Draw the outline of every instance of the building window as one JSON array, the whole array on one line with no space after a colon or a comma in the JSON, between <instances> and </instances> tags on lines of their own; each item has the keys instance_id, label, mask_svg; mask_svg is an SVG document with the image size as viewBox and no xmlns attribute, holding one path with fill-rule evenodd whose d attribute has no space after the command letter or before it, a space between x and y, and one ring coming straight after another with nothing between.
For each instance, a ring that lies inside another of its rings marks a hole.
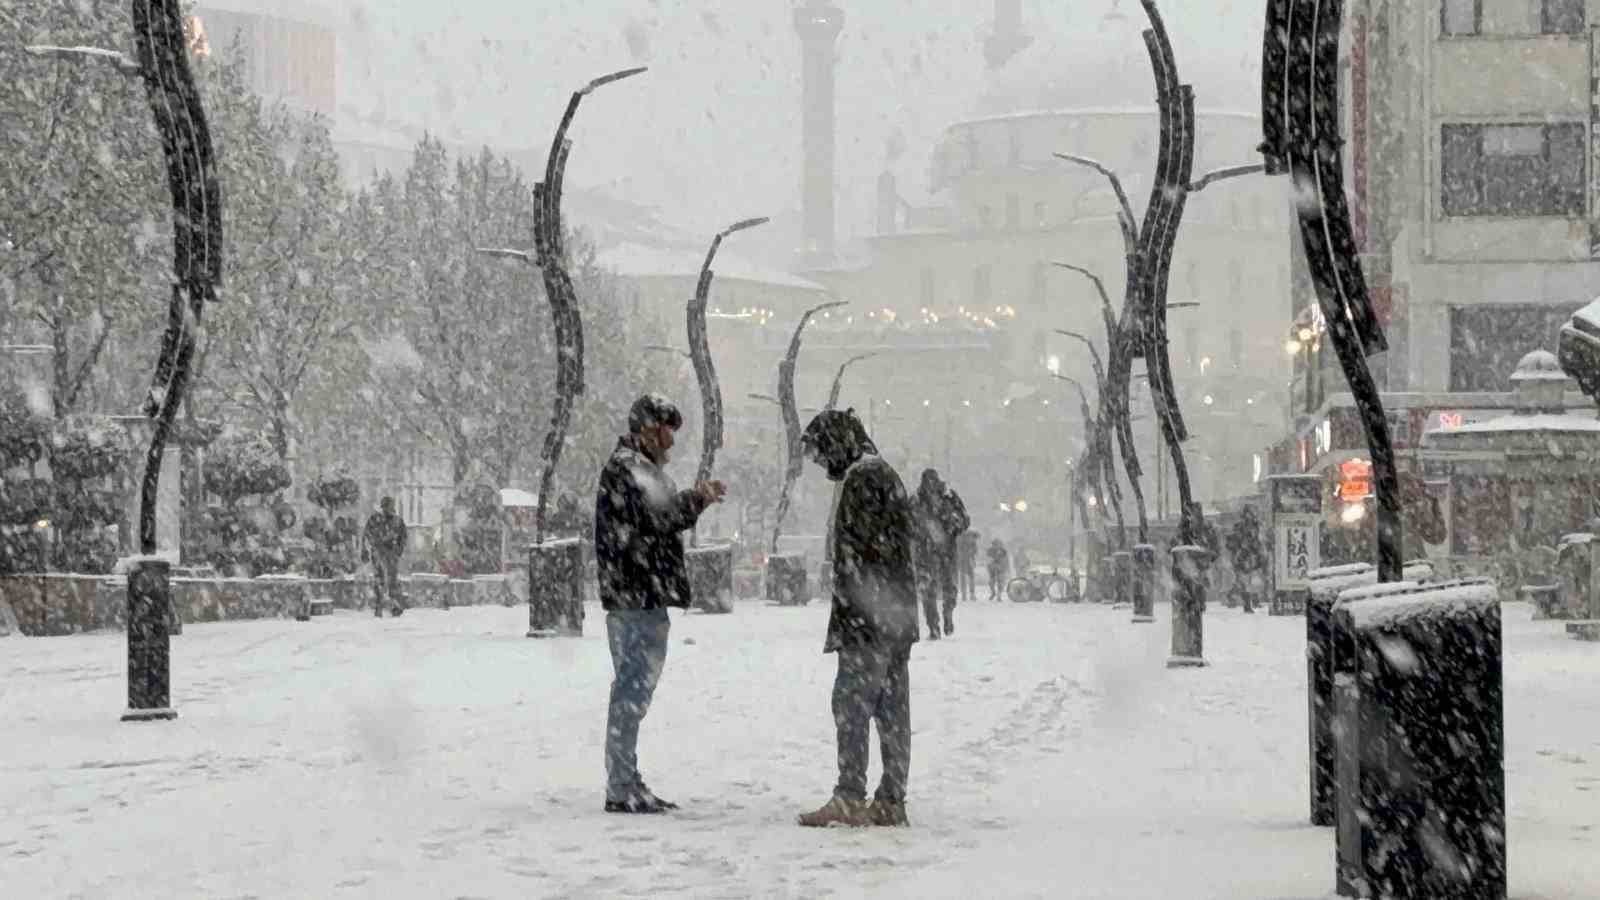
<instances>
[{"instance_id":1,"label":"building window","mask_svg":"<svg viewBox=\"0 0 1600 900\"><path fill-rule=\"evenodd\" d=\"M1020 199L1016 194L1007 195L1005 210L1005 225L1007 229L1015 230L1021 228L1020 215Z\"/></svg>"},{"instance_id":2,"label":"building window","mask_svg":"<svg viewBox=\"0 0 1600 900\"><path fill-rule=\"evenodd\" d=\"M1441 12L1441 31L1444 36L1476 35L1480 33L1482 11L1481 4L1482 0L1443 0Z\"/></svg>"},{"instance_id":3,"label":"building window","mask_svg":"<svg viewBox=\"0 0 1600 900\"><path fill-rule=\"evenodd\" d=\"M1043 228L1047 227L1048 223L1047 204L1042 201L1034 203L1034 218L1035 226L1039 228Z\"/></svg>"},{"instance_id":4,"label":"building window","mask_svg":"<svg viewBox=\"0 0 1600 900\"><path fill-rule=\"evenodd\" d=\"M981 228L987 229L993 226L993 210L988 204L980 204L978 208L978 221Z\"/></svg>"},{"instance_id":5,"label":"building window","mask_svg":"<svg viewBox=\"0 0 1600 900\"><path fill-rule=\"evenodd\" d=\"M1541 31L1545 34L1582 34L1585 27L1585 0L1541 0Z\"/></svg>"},{"instance_id":6,"label":"building window","mask_svg":"<svg viewBox=\"0 0 1600 900\"><path fill-rule=\"evenodd\" d=\"M936 306L937 300L937 291L934 270L930 267L922 267L920 275L921 307L932 308Z\"/></svg>"},{"instance_id":7,"label":"building window","mask_svg":"<svg viewBox=\"0 0 1600 900\"><path fill-rule=\"evenodd\" d=\"M992 267L988 264L981 264L974 270L973 281L973 299L980 309L986 306L992 300Z\"/></svg>"},{"instance_id":8,"label":"building window","mask_svg":"<svg viewBox=\"0 0 1600 900\"><path fill-rule=\"evenodd\" d=\"M1508 379L1521 357L1533 349L1556 349L1561 327L1577 309L1576 305L1521 304L1517 305L1496 304L1490 305L1455 307L1450 308L1449 389L1454 392L1505 391L1510 387Z\"/></svg>"},{"instance_id":9,"label":"building window","mask_svg":"<svg viewBox=\"0 0 1600 900\"><path fill-rule=\"evenodd\" d=\"M1551 216L1582 217L1585 212L1585 124L1579 123L1499 125L1448 124L1441 127L1441 204L1445 216Z\"/></svg>"}]
</instances>

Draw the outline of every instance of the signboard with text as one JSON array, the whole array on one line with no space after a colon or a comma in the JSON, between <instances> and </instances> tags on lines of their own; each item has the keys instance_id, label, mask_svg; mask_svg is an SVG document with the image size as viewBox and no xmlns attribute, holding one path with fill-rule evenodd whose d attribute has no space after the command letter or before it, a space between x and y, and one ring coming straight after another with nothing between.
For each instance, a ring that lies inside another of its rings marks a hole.
<instances>
[{"instance_id":1,"label":"signboard with text","mask_svg":"<svg viewBox=\"0 0 1600 900\"><path fill-rule=\"evenodd\" d=\"M1274 476L1269 479L1271 525L1273 536L1274 569L1274 592L1305 590L1309 585L1309 572L1321 566L1320 548L1324 483L1321 475L1299 475L1295 476Z\"/></svg>"}]
</instances>

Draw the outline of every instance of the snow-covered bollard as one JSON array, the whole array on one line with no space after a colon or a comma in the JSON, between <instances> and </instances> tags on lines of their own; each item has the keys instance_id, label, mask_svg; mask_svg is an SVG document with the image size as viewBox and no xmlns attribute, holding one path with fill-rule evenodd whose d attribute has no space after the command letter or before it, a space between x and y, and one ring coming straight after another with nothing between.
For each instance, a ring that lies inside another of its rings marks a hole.
<instances>
[{"instance_id":1,"label":"snow-covered bollard","mask_svg":"<svg viewBox=\"0 0 1600 900\"><path fill-rule=\"evenodd\" d=\"M1132 600L1134 574L1132 553L1128 551L1119 551L1113 554L1113 571L1114 585L1113 601L1116 606L1131 605Z\"/></svg>"},{"instance_id":2,"label":"snow-covered bollard","mask_svg":"<svg viewBox=\"0 0 1600 900\"><path fill-rule=\"evenodd\" d=\"M579 538L567 538L529 545L529 577L528 582L529 624L528 637L581 636L584 618L583 605L583 546Z\"/></svg>"},{"instance_id":3,"label":"snow-covered bollard","mask_svg":"<svg viewBox=\"0 0 1600 900\"><path fill-rule=\"evenodd\" d=\"M1157 576L1156 575L1156 548L1148 544L1139 544L1132 549L1132 560L1134 569L1132 622L1138 624L1153 623Z\"/></svg>"},{"instance_id":4,"label":"snow-covered bollard","mask_svg":"<svg viewBox=\"0 0 1600 900\"><path fill-rule=\"evenodd\" d=\"M1334 609L1334 673L1341 706L1335 732L1338 743L1337 878L1340 895L1389 897L1398 900L1449 897L1470 900L1503 900L1506 893L1506 843L1501 610L1495 586L1485 579L1422 584L1404 582L1347 590Z\"/></svg>"},{"instance_id":5,"label":"snow-covered bollard","mask_svg":"<svg viewBox=\"0 0 1600 900\"><path fill-rule=\"evenodd\" d=\"M127 580L128 611L127 626L127 663L128 707L122 717L122 721L145 721L175 719L177 714L170 704L170 621L171 615L170 572L171 564L167 559L158 557L133 558Z\"/></svg>"},{"instance_id":6,"label":"snow-covered bollard","mask_svg":"<svg viewBox=\"0 0 1600 900\"><path fill-rule=\"evenodd\" d=\"M724 614L733 612L733 547L728 542L694 547L686 549L686 561L691 591L691 603L693 608L711 614Z\"/></svg>"},{"instance_id":7,"label":"snow-covered bollard","mask_svg":"<svg viewBox=\"0 0 1600 900\"><path fill-rule=\"evenodd\" d=\"M770 554L767 561L765 593L768 603L783 606L805 606L810 600L807 580L806 557L803 553Z\"/></svg>"},{"instance_id":8,"label":"snow-covered bollard","mask_svg":"<svg viewBox=\"0 0 1600 900\"><path fill-rule=\"evenodd\" d=\"M1206 577L1212 555L1206 548L1195 546L1177 546L1172 549L1172 573L1173 577L1171 654L1167 662L1167 668L1202 667L1206 665L1203 654L1203 617L1206 601Z\"/></svg>"}]
</instances>

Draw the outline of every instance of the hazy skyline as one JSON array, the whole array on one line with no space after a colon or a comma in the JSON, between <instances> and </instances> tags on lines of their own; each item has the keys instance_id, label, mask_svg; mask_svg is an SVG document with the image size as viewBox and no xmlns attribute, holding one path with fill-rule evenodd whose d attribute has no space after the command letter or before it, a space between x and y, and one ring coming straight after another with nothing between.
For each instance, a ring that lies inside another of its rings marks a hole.
<instances>
[{"instance_id":1,"label":"hazy skyline","mask_svg":"<svg viewBox=\"0 0 1600 900\"><path fill-rule=\"evenodd\" d=\"M790 23L795 3L734 0L551 0L532 5L510 0L470 0L445 6L419 0L217 1L215 6L311 15L339 29L339 116L345 129L374 118L431 130L453 140L507 149L543 147L570 91L596 74L631 65L649 65L650 74L592 97L576 127L571 180L661 208L665 218L702 230L750 214L780 215L799 206L799 42ZM1023 19L1036 43L997 74L986 71L980 46L993 14L993 3L964 0L840 0L847 22L838 44L837 96L839 229L843 240L868 226L873 180L886 164L890 142L904 150L894 167L908 194L925 190L928 152L947 125L975 115L1043 105L1144 105L1154 97L1140 36L1144 16L1134 0L1096 0L1070 5L1024 0ZM1222 2L1165 10L1183 76L1195 86L1201 108L1253 109L1261 30L1257 4ZM1104 20L1118 6L1122 20Z\"/></svg>"}]
</instances>

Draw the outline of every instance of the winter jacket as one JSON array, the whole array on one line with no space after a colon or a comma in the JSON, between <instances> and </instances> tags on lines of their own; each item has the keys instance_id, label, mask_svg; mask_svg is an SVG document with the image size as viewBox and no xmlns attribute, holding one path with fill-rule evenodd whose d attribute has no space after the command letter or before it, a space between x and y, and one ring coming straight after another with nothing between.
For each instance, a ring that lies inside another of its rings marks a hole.
<instances>
[{"instance_id":1,"label":"winter jacket","mask_svg":"<svg viewBox=\"0 0 1600 900\"><path fill-rule=\"evenodd\" d=\"M992 573L1002 573L1006 570L1008 562L1008 553L1000 543L993 543L987 551L987 568Z\"/></svg>"},{"instance_id":2,"label":"winter jacket","mask_svg":"<svg viewBox=\"0 0 1600 900\"><path fill-rule=\"evenodd\" d=\"M971 524L963 503L957 494L947 486L937 492L919 488L913 503L913 511L916 528L916 541L918 553L931 556L954 557L956 540Z\"/></svg>"},{"instance_id":3,"label":"winter jacket","mask_svg":"<svg viewBox=\"0 0 1600 900\"><path fill-rule=\"evenodd\" d=\"M646 610L690 606L690 588L681 533L692 528L708 504L704 497L693 491L679 491L664 470L641 450L632 437L622 438L601 473L595 507L594 535L599 595L604 610Z\"/></svg>"},{"instance_id":4,"label":"winter jacket","mask_svg":"<svg viewBox=\"0 0 1600 900\"><path fill-rule=\"evenodd\" d=\"M407 531L403 521L397 514L386 514L380 511L374 513L367 521L364 534L369 551L373 556L385 559L397 559L402 556L407 542Z\"/></svg>"},{"instance_id":5,"label":"winter jacket","mask_svg":"<svg viewBox=\"0 0 1600 900\"><path fill-rule=\"evenodd\" d=\"M912 560L913 523L909 497L896 471L879 457L871 454L862 457L844 474L834 528L833 599L824 652L859 646L905 646L919 640L917 592Z\"/></svg>"}]
</instances>

